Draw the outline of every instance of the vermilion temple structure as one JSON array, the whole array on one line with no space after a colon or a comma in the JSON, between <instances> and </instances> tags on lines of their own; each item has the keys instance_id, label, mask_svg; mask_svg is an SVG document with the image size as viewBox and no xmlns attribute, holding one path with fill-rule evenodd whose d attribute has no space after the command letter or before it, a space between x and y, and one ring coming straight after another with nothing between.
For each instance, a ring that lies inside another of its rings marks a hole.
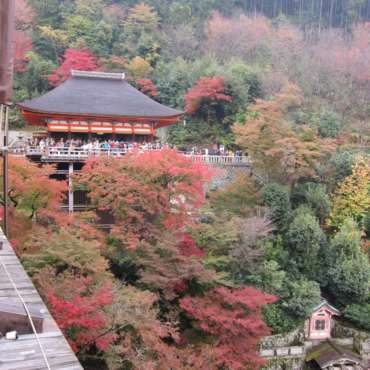
<instances>
[{"instance_id":1,"label":"vermilion temple structure","mask_svg":"<svg viewBox=\"0 0 370 370\"><path fill-rule=\"evenodd\" d=\"M132 144L153 142L156 137L156 130L177 123L184 112L167 107L155 101L136 89L126 81L124 73L110 73L77 71L73 70L69 79L54 89L40 97L17 104L28 124L45 128L45 134L35 147L29 147L26 155L34 161L57 164L56 178L65 179L69 181L68 203L65 207L71 212L85 207L87 202L85 194L80 191L72 191L72 174L81 169L85 160L91 155L106 154L114 156L119 156L124 154Z\"/></svg>"},{"instance_id":2,"label":"vermilion temple structure","mask_svg":"<svg viewBox=\"0 0 370 370\"><path fill-rule=\"evenodd\" d=\"M112 73L72 71L69 79L43 96L18 104L27 122L32 125L45 127L51 137L79 138L94 139L98 134L100 138L116 138L122 140L146 140L154 137L156 129L177 123L182 116L182 112L165 106L153 100L133 87L126 81L123 73Z\"/></svg>"}]
</instances>

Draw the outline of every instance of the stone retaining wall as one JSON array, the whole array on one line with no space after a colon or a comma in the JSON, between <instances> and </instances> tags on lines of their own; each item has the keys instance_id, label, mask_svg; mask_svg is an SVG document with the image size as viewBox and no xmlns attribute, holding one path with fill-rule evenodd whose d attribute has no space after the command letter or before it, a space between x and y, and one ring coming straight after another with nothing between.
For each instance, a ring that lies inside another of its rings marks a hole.
<instances>
[{"instance_id":1,"label":"stone retaining wall","mask_svg":"<svg viewBox=\"0 0 370 370\"><path fill-rule=\"evenodd\" d=\"M293 346L289 347L282 347L271 349L264 349L260 351L261 356L265 358L278 357L301 357L305 355L305 347L303 346Z\"/></svg>"},{"instance_id":2,"label":"stone retaining wall","mask_svg":"<svg viewBox=\"0 0 370 370\"><path fill-rule=\"evenodd\" d=\"M261 342L261 349L271 349L279 347L286 347L303 345L304 341L304 333L302 329L298 329L289 333L270 336L265 337Z\"/></svg>"}]
</instances>

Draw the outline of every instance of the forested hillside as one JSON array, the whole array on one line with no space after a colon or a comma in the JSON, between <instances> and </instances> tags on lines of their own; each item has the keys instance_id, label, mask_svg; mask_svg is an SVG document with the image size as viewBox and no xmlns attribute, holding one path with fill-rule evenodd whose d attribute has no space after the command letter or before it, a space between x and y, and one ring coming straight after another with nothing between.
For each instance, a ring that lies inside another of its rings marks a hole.
<instances>
[{"instance_id":1,"label":"forested hillside","mask_svg":"<svg viewBox=\"0 0 370 370\"><path fill-rule=\"evenodd\" d=\"M16 101L40 95L66 78L71 68L91 70L125 71L134 84L163 103L186 110L188 114L186 127L178 127L172 131L171 141L176 144L221 142L232 146L233 140L230 128L235 121L242 120L246 108L256 98L270 96L278 91L289 81L295 83L303 93L304 101L294 118L312 125L324 125L332 119L338 130L348 122L359 127L368 114L366 102L369 96L369 71L370 48L368 41L370 29L366 21L370 2L360 1L220 1L149 1L144 4L133 1L55 1L18 0L16 58ZM192 99L199 101L196 107L191 104ZM331 24L339 28L327 28Z\"/></svg>"},{"instance_id":2,"label":"forested hillside","mask_svg":"<svg viewBox=\"0 0 370 370\"><path fill-rule=\"evenodd\" d=\"M343 324L370 332L370 158L370 0L149 0L142 2L131 0L17 0L15 67L15 97L17 101L39 96L68 78L71 69L125 72L129 82L157 101L185 111L184 121L171 128L168 140L178 148L225 146L230 154L239 149L252 160L252 176L240 173L226 188L214 189L209 184L216 171L192 162L171 149L150 153L135 152L114 160L91 159L73 179L76 187L89 192L90 210L70 216L58 210L67 186L50 178L53 168L42 167L19 158L12 158L10 191L13 245L86 369L180 369L241 370L258 369L266 363L258 354L259 340L270 333L286 333L301 327L313 308L324 298L341 310ZM109 212L116 220L109 235L93 227L102 212ZM17 110L12 111L12 126L24 125Z\"/></svg>"}]
</instances>

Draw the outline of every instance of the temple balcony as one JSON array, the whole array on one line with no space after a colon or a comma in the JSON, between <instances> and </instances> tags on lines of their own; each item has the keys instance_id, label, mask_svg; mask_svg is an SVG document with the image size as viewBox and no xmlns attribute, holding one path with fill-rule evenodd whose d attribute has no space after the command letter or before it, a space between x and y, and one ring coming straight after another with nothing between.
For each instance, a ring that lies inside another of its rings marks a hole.
<instances>
[{"instance_id":1,"label":"temple balcony","mask_svg":"<svg viewBox=\"0 0 370 370\"><path fill-rule=\"evenodd\" d=\"M24 155L34 160L53 163L54 162L83 162L92 157L96 157L105 156L113 158L118 158L123 156L128 153L131 149L117 149L119 148L109 149L100 148L94 149L75 148L63 147L51 147L47 148L35 147L27 147L22 151L18 150L15 154ZM202 155L187 153L182 154L196 162L200 162L215 166L220 166L249 167L250 163L249 158L245 156L204 155ZM152 151L155 149L142 149L138 151Z\"/></svg>"}]
</instances>

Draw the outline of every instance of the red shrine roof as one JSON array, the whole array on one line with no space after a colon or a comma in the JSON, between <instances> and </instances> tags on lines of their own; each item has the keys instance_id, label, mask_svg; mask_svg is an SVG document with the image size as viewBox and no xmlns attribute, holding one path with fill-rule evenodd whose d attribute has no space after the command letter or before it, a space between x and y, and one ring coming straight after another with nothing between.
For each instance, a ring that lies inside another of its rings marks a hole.
<instances>
[{"instance_id":1,"label":"red shrine roof","mask_svg":"<svg viewBox=\"0 0 370 370\"><path fill-rule=\"evenodd\" d=\"M25 112L29 112L46 114L54 114L76 116L99 116L115 118L135 118L139 117L145 120L159 121L163 120L176 122L184 112L163 105L155 101L139 91L129 84L122 73L113 73L72 71L71 77L66 81L54 89L43 95L37 98L17 104Z\"/></svg>"}]
</instances>

